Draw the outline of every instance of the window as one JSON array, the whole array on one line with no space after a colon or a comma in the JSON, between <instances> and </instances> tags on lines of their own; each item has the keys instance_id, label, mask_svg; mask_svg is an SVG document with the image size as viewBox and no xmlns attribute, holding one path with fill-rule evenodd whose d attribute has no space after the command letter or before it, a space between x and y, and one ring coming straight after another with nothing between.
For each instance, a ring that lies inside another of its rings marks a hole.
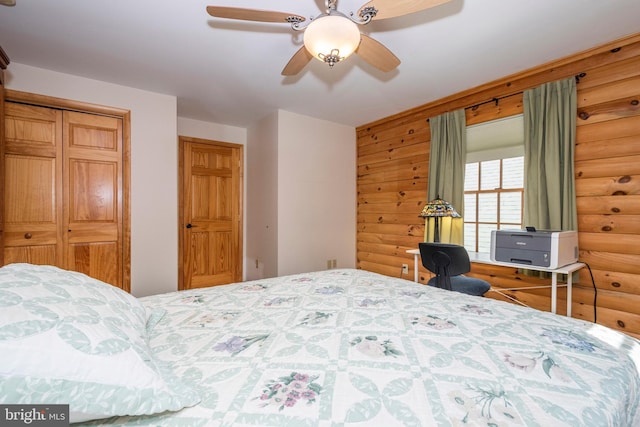
<instances>
[{"instance_id":1,"label":"window","mask_svg":"<svg viewBox=\"0 0 640 427\"><path fill-rule=\"evenodd\" d=\"M524 173L524 119L522 115L517 115L467 127L467 153L465 175L464 198L464 244L468 251L490 252L490 244L491 230L509 228L522 228L523 218Z\"/></svg>"},{"instance_id":2,"label":"window","mask_svg":"<svg viewBox=\"0 0 640 427\"><path fill-rule=\"evenodd\" d=\"M466 249L470 251L483 252L490 252L490 244L491 230L506 228L522 228L523 214L524 170L524 156L466 163L464 194L464 240Z\"/></svg>"}]
</instances>

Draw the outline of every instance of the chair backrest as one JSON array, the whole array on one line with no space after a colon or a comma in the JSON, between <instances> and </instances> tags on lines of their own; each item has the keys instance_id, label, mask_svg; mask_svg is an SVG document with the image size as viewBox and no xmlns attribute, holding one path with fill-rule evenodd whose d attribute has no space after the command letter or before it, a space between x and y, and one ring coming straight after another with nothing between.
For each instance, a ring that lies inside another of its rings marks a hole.
<instances>
[{"instance_id":1,"label":"chair backrest","mask_svg":"<svg viewBox=\"0 0 640 427\"><path fill-rule=\"evenodd\" d=\"M469 272L471 268L469 257L467 251L463 246L444 243L420 242L419 247L422 263L425 268L435 274L437 279L437 286L446 289L451 290L450 276L455 276Z\"/></svg>"}]
</instances>

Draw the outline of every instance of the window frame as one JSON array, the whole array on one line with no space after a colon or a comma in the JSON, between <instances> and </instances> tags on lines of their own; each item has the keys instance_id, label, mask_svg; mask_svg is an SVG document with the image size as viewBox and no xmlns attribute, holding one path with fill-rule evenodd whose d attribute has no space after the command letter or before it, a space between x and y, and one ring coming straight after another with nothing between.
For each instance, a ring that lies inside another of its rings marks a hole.
<instances>
[{"instance_id":1,"label":"window frame","mask_svg":"<svg viewBox=\"0 0 640 427\"><path fill-rule=\"evenodd\" d=\"M504 160L513 158L522 157L524 161L524 156L510 156L499 158L473 161L465 163L465 169L469 164L478 163L478 169L476 190L464 190L464 194L465 200L468 195L474 195L475 201L475 210L474 214L475 221L466 221L468 206L465 206L465 215L463 219L463 230L469 224L473 224L475 228L475 241L472 246L469 242L464 241L464 246L469 250L473 249L473 252L479 252L479 229L481 224L490 225L496 225L497 229L501 229L504 226L511 226L514 228L522 228L524 217L524 183L522 188L503 188L504 164ZM501 197L503 193L520 193L520 224L505 221L501 221ZM482 168L482 162L495 161L499 161L499 187L488 190L483 190L481 186ZM480 207L480 203L479 199L481 194L496 194L496 221L492 222L480 221L480 217L479 213Z\"/></svg>"}]
</instances>

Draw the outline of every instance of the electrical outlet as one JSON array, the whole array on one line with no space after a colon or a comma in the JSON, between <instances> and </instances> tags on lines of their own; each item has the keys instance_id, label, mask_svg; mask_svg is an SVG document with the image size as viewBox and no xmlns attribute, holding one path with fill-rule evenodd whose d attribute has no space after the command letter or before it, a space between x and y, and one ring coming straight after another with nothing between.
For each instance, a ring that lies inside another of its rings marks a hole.
<instances>
[{"instance_id":1,"label":"electrical outlet","mask_svg":"<svg viewBox=\"0 0 640 427\"><path fill-rule=\"evenodd\" d=\"M402 264L402 274L407 274L409 273L408 264Z\"/></svg>"}]
</instances>

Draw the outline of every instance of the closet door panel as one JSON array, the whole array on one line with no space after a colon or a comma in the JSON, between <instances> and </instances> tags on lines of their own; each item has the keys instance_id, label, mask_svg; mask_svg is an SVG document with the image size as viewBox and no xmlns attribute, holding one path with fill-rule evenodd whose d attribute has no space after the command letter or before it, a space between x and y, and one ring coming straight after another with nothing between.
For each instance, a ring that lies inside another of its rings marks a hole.
<instances>
[{"instance_id":1,"label":"closet door panel","mask_svg":"<svg viewBox=\"0 0 640 427\"><path fill-rule=\"evenodd\" d=\"M118 214L117 216L118 166L117 162L103 162L75 159L71 159L68 166L70 175L69 210L69 223L82 223L99 221L108 224L117 224Z\"/></svg>"},{"instance_id":2,"label":"closet door panel","mask_svg":"<svg viewBox=\"0 0 640 427\"><path fill-rule=\"evenodd\" d=\"M64 267L64 252L62 244L62 176L60 132L62 120L61 111L12 103L7 103L5 107L4 204L4 263L19 262L27 262L35 264L48 264Z\"/></svg>"},{"instance_id":3,"label":"closet door panel","mask_svg":"<svg viewBox=\"0 0 640 427\"><path fill-rule=\"evenodd\" d=\"M64 112L64 149L66 169L64 175L65 186L68 190L65 194L64 215L67 226L66 241L68 263L71 268L116 286L122 287L123 267L122 220L122 119L75 112Z\"/></svg>"},{"instance_id":4,"label":"closet door panel","mask_svg":"<svg viewBox=\"0 0 640 427\"><path fill-rule=\"evenodd\" d=\"M50 157L56 157L59 153L61 137L62 111L48 108L9 102L5 104L5 153L9 152L40 155Z\"/></svg>"},{"instance_id":5,"label":"closet door panel","mask_svg":"<svg viewBox=\"0 0 640 427\"><path fill-rule=\"evenodd\" d=\"M68 251L69 261L69 269L81 272L110 284L118 285L123 281L118 275L118 269L119 259L121 256L118 252L119 244L112 242L91 242L89 243L76 242L70 243Z\"/></svg>"},{"instance_id":6,"label":"closet door panel","mask_svg":"<svg viewBox=\"0 0 640 427\"><path fill-rule=\"evenodd\" d=\"M75 159L70 159L68 169L70 187L67 206L68 212L68 241L69 249L68 253L70 266L76 270L113 284L117 283L114 272L118 270L120 246L118 241L119 237L118 212L117 213L118 172L117 163L100 162Z\"/></svg>"},{"instance_id":7,"label":"closet door panel","mask_svg":"<svg viewBox=\"0 0 640 427\"><path fill-rule=\"evenodd\" d=\"M122 120L118 118L85 113L67 111L65 114L65 145L79 157L99 158L111 159L119 161L122 156Z\"/></svg>"},{"instance_id":8,"label":"closet door panel","mask_svg":"<svg viewBox=\"0 0 640 427\"><path fill-rule=\"evenodd\" d=\"M4 264L19 263L27 263L45 265L57 265L57 252L55 246L51 245L35 245L31 246L27 246L5 247L4 256Z\"/></svg>"}]
</instances>

